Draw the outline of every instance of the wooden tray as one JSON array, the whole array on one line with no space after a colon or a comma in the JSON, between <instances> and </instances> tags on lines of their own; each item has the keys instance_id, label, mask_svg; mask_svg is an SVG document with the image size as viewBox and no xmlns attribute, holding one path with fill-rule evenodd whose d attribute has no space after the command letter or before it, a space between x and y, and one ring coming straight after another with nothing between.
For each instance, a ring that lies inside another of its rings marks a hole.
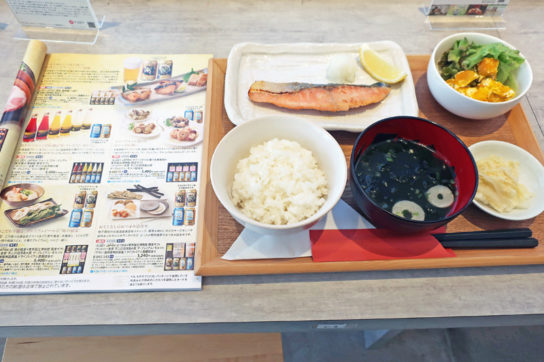
<instances>
[{"instance_id":1,"label":"wooden tray","mask_svg":"<svg viewBox=\"0 0 544 362\"><path fill-rule=\"evenodd\" d=\"M205 131L203 153L203 166L201 172L201 196L198 214L198 235L195 266L196 275L235 275L325 272L404 269L445 268L485 266L500 266L534 264L544 264L544 213L534 219L518 222L502 220L488 215L472 205L461 215L447 225L449 232L521 227L531 227L534 236L542 242L536 249L455 250L457 257L434 259L416 259L314 263L310 257L302 258L228 261L221 258L244 228L233 220L216 198L209 179L209 164L215 148L219 141L234 125L229 121L224 108L223 98L226 67L226 59L211 59L209 65ZM427 85L426 72L429 56L425 55L413 55L408 57L416 90L421 116L441 124L453 131L469 146L479 141L493 139L514 143L528 151L544 164L544 158L520 104L506 115L488 120L478 121L459 118L443 109L434 99L430 93ZM341 145L348 163L353 144L358 134L340 131L331 132ZM349 184L342 198L353 206Z\"/></svg>"}]
</instances>

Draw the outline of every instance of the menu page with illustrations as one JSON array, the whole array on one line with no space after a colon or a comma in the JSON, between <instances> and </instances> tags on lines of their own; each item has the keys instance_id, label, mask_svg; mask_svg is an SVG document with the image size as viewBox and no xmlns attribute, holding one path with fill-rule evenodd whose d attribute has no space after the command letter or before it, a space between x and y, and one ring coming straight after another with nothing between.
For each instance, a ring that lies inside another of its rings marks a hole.
<instances>
[{"instance_id":1,"label":"menu page with illustrations","mask_svg":"<svg viewBox=\"0 0 544 362\"><path fill-rule=\"evenodd\" d=\"M199 205L199 188L207 78L207 64L212 55L129 55L49 54L45 58L32 103L23 125L17 149L1 194L0 221L0 293L24 293L197 289L201 288L201 280L193 272L197 223L196 216Z\"/></svg>"}]
</instances>

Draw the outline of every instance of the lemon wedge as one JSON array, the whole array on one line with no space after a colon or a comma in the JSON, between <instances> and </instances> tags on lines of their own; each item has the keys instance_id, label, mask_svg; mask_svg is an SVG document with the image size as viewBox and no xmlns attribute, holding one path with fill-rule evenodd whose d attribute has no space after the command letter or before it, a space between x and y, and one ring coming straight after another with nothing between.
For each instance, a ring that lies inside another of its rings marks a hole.
<instances>
[{"instance_id":1,"label":"lemon wedge","mask_svg":"<svg viewBox=\"0 0 544 362\"><path fill-rule=\"evenodd\" d=\"M362 47L360 50L360 60L363 67L371 76L380 81L390 84L394 84L404 80L407 74L393 65L373 50L368 48Z\"/></svg>"},{"instance_id":2,"label":"lemon wedge","mask_svg":"<svg viewBox=\"0 0 544 362\"><path fill-rule=\"evenodd\" d=\"M186 90L187 86L188 85L184 82L182 83L181 83L175 91L175 93L182 93Z\"/></svg>"}]
</instances>

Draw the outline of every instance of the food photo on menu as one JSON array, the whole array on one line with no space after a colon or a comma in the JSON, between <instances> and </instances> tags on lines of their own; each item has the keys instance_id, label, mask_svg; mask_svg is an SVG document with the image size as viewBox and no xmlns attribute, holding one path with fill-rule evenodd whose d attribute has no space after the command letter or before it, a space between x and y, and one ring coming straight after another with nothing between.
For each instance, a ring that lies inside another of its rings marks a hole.
<instances>
[{"instance_id":1,"label":"food photo on menu","mask_svg":"<svg viewBox=\"0 0 544 362\"><path fill-rule=\"evenodd\" d=\"M163 145L183 147L193 146L202 142L204 133L203 115L203 111L201 107L189 106L178 115L171 115L171 112L152 111L144 108L133 108L128 111L126 115L125 128L125 135L135 141L150 143L158 143Z\"/></svg>"},{"instance_id":2,"label":"food photo on menu","mask_svg":"<svg viewBox=\"0 0 544 362\"><path fill-rule=\"evenodd\" d=\"M192 69L188 72L183 74L173 75L174 64L172 60L168 59L157 60L155 59L143 59L136 57L131 57L124 60L123 78L124 84L120 89L120 95L118 99L126 105L140 105L158 102L188 95L205 90L207 83L207 68L196 70Z\"/></svg>"},{"instance_id":3,"label":"food photo on menu","mask_svg":"<svg viewBox=\"0 0 544 362\"><path fill-rule=\"evenodd\" d=\"M15 184L4 188L0 193L0 197L3 201L2 205L3 217L9 221L11 226L15 228L26 228L30 227L35 228L51 227L51 223L58 224L68 212L63 206L68 203L61 193L54 193L37 184L21 183L23 184Z\"/></svg>"},{"instance_id":4,"label":"food photo on menu","mask_svg":"<svg viewBox=\"0 0 544 362\"><path fill-rule=\"evenodd\" d=\"M156 186L144 186L137 184L123 189L118 188L108 193L107 197L110 201L111 207L111 220L117 220L172 217L172 203L166 195Z\"/></svg>"},{"instance_id":5,"label":"food photo on menu","mask_svg":"<svg viewBox=\"0 0 544 362\"><path fill-rule=\"evenodd\" d=\"M140 142L148 144L158 144L173 147L189 147L194 146L202 142L204 133L204 111L203 106L190 103L190 95L205 91L207 84L207 69L192 70L178 75L172 73L178 64L171 59L144 59L137 57L128 57L123 60L123 79L124 85L111 87L113 94L117 94L117 99L122 105L117 116L123 120L121 128L122 136L130 139L135 142ZM164 106L161 102L179 99L184 97L189 97L185 107L176 107L177 113L171 112L172 107Z\"/></svg>"}]
</instances>

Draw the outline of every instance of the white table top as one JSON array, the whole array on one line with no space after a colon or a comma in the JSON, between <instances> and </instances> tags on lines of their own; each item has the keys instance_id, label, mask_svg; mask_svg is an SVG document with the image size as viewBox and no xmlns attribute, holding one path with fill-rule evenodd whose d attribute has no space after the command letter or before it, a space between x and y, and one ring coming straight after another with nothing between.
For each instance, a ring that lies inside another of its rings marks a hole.
<instances>
[{"instance_id":1,"label":"white table top","mask_svg":"<svg viewBox=\"0 0 544 362\"><path fill-rule=\"evenodd\" d=\"M544 319L544 266L503 267L264 276L204 277L202 292L113 293L12 296L0 296L0 336L115 334L153 334L212 330L238 330L281 329L300 323L314 327L322 321L344 321L345 327L396 328L543 323ZM95 46L48 43L49 52L96 53L212 53L219 58L227 57L231 47L238 42L359 42L377 40L392 40L400 44L407 54L428 54L439 40L455 31L431 31L425 23L420 1L376 2L368 0L260 1L235 0L182 2L167 0L149 2L136 0L114 1L96 0L93 4L98 15L106 15L106 24ZM534 74L534 83L523 104L541 147L544 143L544 53L541 48L544 31L540 23L544 16L544 5L528 0L512 1L505 14L507 30L487 32L502 38L519 48L530 61ZM19 27L4 1L0 3L0 44L3 65L0 69L0 102L6 101L27 43L12 38Z\"/></svg>"}]
</instances>

